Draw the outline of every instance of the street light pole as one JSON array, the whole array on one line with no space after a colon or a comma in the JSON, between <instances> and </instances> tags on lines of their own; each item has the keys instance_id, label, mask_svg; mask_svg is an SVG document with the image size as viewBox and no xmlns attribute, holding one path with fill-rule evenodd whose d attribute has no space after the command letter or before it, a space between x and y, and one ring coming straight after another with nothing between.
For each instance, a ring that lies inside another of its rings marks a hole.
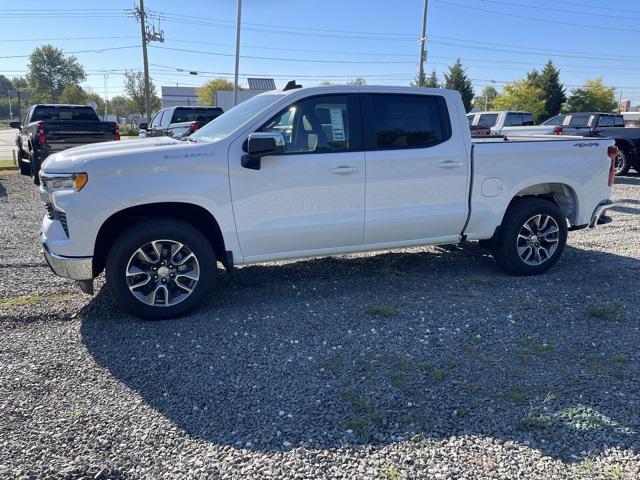
<instances>
[{"instance_id":1,"label":"street light pole","mask_svg":"<svg viewBox=\"0 0 640 480\"><path fill-rule=\"evenodd\" d=\"M240 45L241 19L242 0L237 0L237 15L236 38L235 67L234 82L233 106L237 106L238 88L239 65Z\"/></svg>"},{"instance_id":2,"label":"street light pole","mask_svg":"<svg viewBox=\"0 0 640 480\"><path fill-rule=\"evenodd\" d=\"M422 28L422 34L420 38L420 60L419 65L418 86L423 86L422 83L424 76L424 64L426 60L426 52L425 45L426 41L427 19L428 4L428 0L425 0L424 3L423 21Z\"/></svg>"}]
</instances>

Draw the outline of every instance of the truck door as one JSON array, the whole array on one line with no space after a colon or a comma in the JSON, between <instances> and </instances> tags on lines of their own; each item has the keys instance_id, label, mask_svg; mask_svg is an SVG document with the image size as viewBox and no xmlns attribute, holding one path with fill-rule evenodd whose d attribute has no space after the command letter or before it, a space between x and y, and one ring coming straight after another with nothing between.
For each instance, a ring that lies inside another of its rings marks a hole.
<instances>
[{"instance_id":1,"label":"truck door","mask_svg":"<svg viewBox=\"0 0 640 480\"><path fill-rule=\"evenodd\" d=\"M285 139L286 151L282 154L262 157L259 171L241 167L245 137L234 141L229 150L229 170L232 199L238 237L243 255L247 257L293 252L305 252L322 249L331 249L362 244L364 221L364 154L362 150L361 119L357 95L334 94L308 97L293 103L266 122L256 132L281 132Z\"/></svg>"},{"instance_id":2,"label":"truck door","mask_svg":"<svg viewBox=\"0 0 640 480\"><path fill-rule=\"evenodd\" d=\"M440 238L444 241L456 241L463 228L467 216L470 167L464 139L457 119L449 117L449 110L457 112L457 108L448 108L445 98L440 96L371 93L362 95L366 164L367 174L366 179L365 244L370 244Z\"/></svg>"}]
</instances>

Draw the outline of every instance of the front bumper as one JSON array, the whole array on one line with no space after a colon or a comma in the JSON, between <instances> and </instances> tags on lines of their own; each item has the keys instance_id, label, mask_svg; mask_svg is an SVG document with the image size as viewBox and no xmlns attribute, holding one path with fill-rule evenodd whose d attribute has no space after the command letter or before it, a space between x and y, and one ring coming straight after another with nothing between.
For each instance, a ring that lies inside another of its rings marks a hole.
<instances>
[{"instance_id":1,"label":"front bumper","mask_svg":"<svg viewBox=\"0 0 640 480\"><path fill-rule=\"evenodd\" d=\"M68 257L57 255L50 251L44 236L41 239L43 252L48 265L55 274L62 277L78 281L82 281L93 280L93 266L92 257Z\"/></svg>"}]
</instances>

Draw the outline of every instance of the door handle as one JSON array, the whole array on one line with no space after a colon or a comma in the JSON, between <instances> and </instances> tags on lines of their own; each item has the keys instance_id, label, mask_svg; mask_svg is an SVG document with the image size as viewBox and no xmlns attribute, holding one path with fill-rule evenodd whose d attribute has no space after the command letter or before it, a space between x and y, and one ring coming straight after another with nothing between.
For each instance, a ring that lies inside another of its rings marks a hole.
<instances>
[{"instance_id":1,"label":"door handle","mask_svg":"<svg viewBox=\"0 0 640 480\"><path fill-rule=\"evenodd\" d=\"M458 168L463 166L464 164L459 161L450 160L446 161L443 161L438 163L437 165L439 168L448 169Z\"/></svg>"},{"instance_id":2,"label":"door handle","mask_svg":"<svg viewBox=\"0 0 640 480\"><path fill-rule=\"evenodd\" d=\"M331 169L330 172L334 174L343 175L356 173L358 172L358 168L357 167L345 166L340 166Z\"/></svg>"}]
</instances>

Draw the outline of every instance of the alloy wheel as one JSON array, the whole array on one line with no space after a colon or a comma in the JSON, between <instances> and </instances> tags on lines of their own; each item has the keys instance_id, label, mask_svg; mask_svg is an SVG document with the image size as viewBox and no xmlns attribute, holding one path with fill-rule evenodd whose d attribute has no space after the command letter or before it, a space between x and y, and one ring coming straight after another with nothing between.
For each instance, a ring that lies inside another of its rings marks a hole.
<instances>
[{"instance_id":1,"label":"alloy wheel","mask_svg":"<svg viewBox=\"0 0 640 480\"><path fill-rule=\"evenodd\" d=\"M158 307L168 307L173 306L187 299L194 292L200 277L200 264L195 254L186 246L178 241L163 239L149 242L136 250L131 256L127 264L125 275L128 288L135 298L147 305Z\"/></svg>"},{"instance_id":2,"label":"alloy wheel","mask_svg":"<svg viewBox=\"0 0 640 480\"><path fill-rule=\"evenodd\" d=\"M552 258L558 247L560 236L560 229L556 221L552 216L544 214L539 214L528 219L522 226L517 237L517 248L518 254L523 262L529 265L535 266L543 264Z\"/></svg>"}]
</instances>

